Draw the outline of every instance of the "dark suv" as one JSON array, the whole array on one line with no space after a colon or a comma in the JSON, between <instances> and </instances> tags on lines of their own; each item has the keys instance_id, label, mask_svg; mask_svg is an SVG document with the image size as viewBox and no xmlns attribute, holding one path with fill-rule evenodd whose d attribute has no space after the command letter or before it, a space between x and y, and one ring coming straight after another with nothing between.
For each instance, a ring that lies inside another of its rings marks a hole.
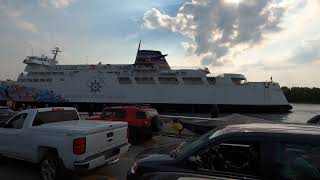
<instances>
[{"instance_id":1,"label":"dark suv","mask_svg":"<svg viewBox=\"0 0 320 180\"><path fill-rule=\"evenodd\" d=\"M173 172L199 174L209 176L229 177L239 179L283 179L287 180L292 179L320 179L320 127L309 125L286 124L251 123L247 124L230 125L218 130L213 130L203 135L196 139L181 144L172 150L170 154L152 154L137 161L128 172L127 180L152 179L152 174L159 173L169 173ZM168 176L166 180L171 179Z\"/></svg>"}]
</instances>

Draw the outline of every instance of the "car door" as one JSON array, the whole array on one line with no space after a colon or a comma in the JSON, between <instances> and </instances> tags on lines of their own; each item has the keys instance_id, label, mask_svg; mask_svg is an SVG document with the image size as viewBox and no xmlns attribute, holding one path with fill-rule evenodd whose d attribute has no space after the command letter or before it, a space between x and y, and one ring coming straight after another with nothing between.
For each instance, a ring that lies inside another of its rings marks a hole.
<instances>
[{"instance_id":1,"label":"car door","mask_svg":"<svg viewBox=\"0 0 320 180\"><path fill-rule=\"evenodd\" d=\"M240 177L252 179L259 179L260 175L261 167L261 143L257 140L245 138L228 138L213 143L208 145L197 152L192 156L196 159L197 168L195 172L200 172L203 174L214 175L218 173L226 174L233 174Z\"/></svg>"},{"instance_id":2,"label":"car door","mask_svg":"<svg viewBox=\"0 0 320 180\"><path fill-rule=\"evenodd\" d=\"M320 179L320 144L318 144L295 141L294 142L290 141L280 141L278 142L274 142L270 143L270 149L272 153L270 155L270 174L273 175L269 178L278 179L288 179L292 180L297 179Z\"/></svg>"},{"instance_id":3,"label":"car door","mask_svg":"<svg viewBox=\"0 0 320 180\"><path fill-rule=\"evenodd\" d=\"M9 156L13 156L18 158L22 158L24 153L24 149L29 148L25 146L26 140L26 136L24 135L22 127L25 120L28 114L26 113L20 113L22 114L18 114L6 122L5 127L0 128L0 149L2 153Z\"/></svg>"}]
</instances>

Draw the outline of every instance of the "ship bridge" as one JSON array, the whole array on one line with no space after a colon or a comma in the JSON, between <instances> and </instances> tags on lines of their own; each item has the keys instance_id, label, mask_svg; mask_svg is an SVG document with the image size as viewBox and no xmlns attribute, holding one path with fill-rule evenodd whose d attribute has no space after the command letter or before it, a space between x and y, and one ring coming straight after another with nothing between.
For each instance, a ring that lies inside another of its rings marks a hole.
<instances>
[{"instance_id":1,"label":"ship bridge","mask_svg":"<svg viewBox=\"0 0 320 180\"><path fill-rule=\"evenodd\" d=\"M247 80L245 76L241 74L227 73L223 73L225 74L222 74L216 77L219 79L223 81L225 85L226 84L230 84L228 83L232 84L239 85L247 83Z\"/></svg>"},{"instance_id":2,"label":"ship bridge","mask_svg":"<svg viewBox=\"0 0 320 180\"><path fill-rule=\"evenodd\" d=\"M52 50L52 54L54 55L53 58L50 58L46 56L42 55L41 57L35 56L28 56L24 61L23 59L23 63L29 65L27 64L32 65L42 65L47 66L54 65L58 64L58 60L57 62L56 58L59 52L61 52L59 48L57 47Z\"/></svg>"}]
</instances>

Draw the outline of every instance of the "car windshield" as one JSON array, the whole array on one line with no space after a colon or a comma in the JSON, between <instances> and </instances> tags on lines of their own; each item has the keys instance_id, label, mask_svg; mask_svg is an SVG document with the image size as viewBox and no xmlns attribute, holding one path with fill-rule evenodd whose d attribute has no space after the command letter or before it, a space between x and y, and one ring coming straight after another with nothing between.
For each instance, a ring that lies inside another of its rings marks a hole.
<instances>
[{"instance_id":1,"label":"car windshield","mask_svg":"<svg viewBox=\"0 0 320 180\"><path fill-rule=\"evenodd\" d=\"M195 138L189 141L181 143L180 145L171 152L170 156L174 158L183 158L183 157L191 152L192 152L199 147L203 147L201 146L206 143L212 139L216 137L221 135L223 132L222 130L214 129L210 131L197 138Z\"/></svg>"}]
</instances>

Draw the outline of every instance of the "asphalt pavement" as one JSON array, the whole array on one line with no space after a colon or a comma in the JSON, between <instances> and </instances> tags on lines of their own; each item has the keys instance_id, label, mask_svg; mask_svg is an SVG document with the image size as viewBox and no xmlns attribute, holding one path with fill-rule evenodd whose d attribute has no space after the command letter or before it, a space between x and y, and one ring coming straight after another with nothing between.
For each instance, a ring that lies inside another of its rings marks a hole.
<instances>
[{"instance_id":1,"label":"asphalt pavement","mask_svg":"<svg viewBox=\"0 0 320 180\"><path fill-rule=\"evenodd\" d=\"M109 166L104 166L85 173L79 174L74 175L71 179L78 180L125 180L127 171L135 161L136 156L142 153L144 153L150 150L156 149L159 147L182 142L185 139L160 135L153 138L153 139L140 145L131 146L129 152L125 153L120 159L117 163ZM26 162L12 159L8 159L0 163L0 180L40 180L39 167L36 165Z\"/></svg>"}]
</instances>

